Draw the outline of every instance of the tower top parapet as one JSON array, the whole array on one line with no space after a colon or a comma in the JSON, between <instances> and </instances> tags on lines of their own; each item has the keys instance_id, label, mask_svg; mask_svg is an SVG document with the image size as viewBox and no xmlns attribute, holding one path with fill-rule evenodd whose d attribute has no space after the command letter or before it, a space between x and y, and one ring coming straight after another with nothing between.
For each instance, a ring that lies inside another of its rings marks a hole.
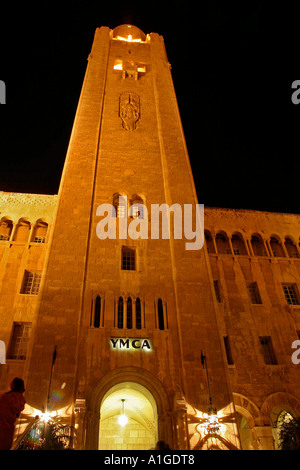
<instances>
[{"instance_id":1,"label":"tower top parapet","mask_svg":"<svg viewBox=\"0 0 300 470\"><path fill-rule=\"evenodd\" d=\"M147 37L143 31L142 31L137 27L133 25L127 24L123 24L113 29L113 39L121 40L131 42L146 42L147 38Z\"/></svg>"}]
</instances>

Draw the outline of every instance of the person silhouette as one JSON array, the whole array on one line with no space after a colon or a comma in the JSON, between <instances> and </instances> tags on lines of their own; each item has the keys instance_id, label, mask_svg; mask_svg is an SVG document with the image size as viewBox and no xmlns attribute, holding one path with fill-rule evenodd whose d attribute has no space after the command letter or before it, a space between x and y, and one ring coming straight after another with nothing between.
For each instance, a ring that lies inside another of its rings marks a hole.
<instances>
[{"instance_id":1,"label":"person silhouette","mask_svg":"<svg viewBox=\"0 0 300 470\"><path fill-rule=\"evenodd\" d=\"M10 391L0 395L0 450L10 450L12 445L16 421L20 414L23 410L25 406L25 399L23 395L25 391L24 382L21 378L15 377L10 384Z\"/></svg>"},{"instance_id":2,"label":"person silhouette","mask_svg":"<svg viewBox=\"0 0 300 470\"><path fill-rule=\"evenodd\" d=\"M161 440L159 441L157 441L156 445L155 450L170 450L170 447L169 446L165 441Z\"/></svg>"}]
</instances>

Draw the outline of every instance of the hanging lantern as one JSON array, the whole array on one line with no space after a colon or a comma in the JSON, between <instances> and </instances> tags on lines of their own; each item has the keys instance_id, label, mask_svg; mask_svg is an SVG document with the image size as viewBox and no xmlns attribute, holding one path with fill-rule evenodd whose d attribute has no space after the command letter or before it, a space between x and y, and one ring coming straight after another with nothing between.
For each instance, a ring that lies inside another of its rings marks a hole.
<instances>
[{"instance_id":1,"label":"hanging lantern","mask_svg":"<svg viewBox=\"0 0 300 470\"><path fill-rule=\"evenodd\" d=\"M128 422L128 418L125 413L125 399L121 399L122 403L122 412L118 419L118 422L120 426L124 427Z\"/></svg>"}]
</instances>

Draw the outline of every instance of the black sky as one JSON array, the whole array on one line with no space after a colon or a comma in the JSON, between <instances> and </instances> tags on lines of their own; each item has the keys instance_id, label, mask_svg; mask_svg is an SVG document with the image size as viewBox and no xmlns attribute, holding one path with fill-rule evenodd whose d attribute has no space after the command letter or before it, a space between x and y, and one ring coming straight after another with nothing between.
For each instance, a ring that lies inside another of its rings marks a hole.
<instances>
[{"instance_id":1,"label":"black sky","mask_svg":"<svg viewBox=\"0 0 300 470\"><path fill-rule=\"evenodd\" d=\"M6 191L57 194L62 169L89 54L96 28L102 26L113 28L124 23L135 24L146 33L157 32L164 37L194 175L199 202L209 206L252 209L300 213L299 200L299 174L300 104L296 107L291 100L291 83L300 78L298 11L294 8L263 1L239 2L235 5L227 2L136 2L95 2L75 0L57 3L49 1L1 5L0 58L0 80L5 80L7 92L7 104L0 106L0 190Z\"/></svg>"}]
</instances>

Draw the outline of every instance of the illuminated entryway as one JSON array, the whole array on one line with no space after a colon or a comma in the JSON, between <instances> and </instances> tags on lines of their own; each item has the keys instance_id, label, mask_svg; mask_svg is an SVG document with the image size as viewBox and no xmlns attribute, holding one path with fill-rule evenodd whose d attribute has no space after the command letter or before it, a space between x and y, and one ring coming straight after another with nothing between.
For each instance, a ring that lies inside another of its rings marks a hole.
<instances>
[{"instance_id":1,"label":"illuminated entryway","mask_svg":"<svg viewBox=\"0 0 300 470\"><path fill-rule=\"evenodd\" d=\"M153 395L143 386L134 382L122 382L109 389L103 398L100 409L99 450L146 450L153 449L157 440L157 407Z\"/></svg>"}]
</instances>

